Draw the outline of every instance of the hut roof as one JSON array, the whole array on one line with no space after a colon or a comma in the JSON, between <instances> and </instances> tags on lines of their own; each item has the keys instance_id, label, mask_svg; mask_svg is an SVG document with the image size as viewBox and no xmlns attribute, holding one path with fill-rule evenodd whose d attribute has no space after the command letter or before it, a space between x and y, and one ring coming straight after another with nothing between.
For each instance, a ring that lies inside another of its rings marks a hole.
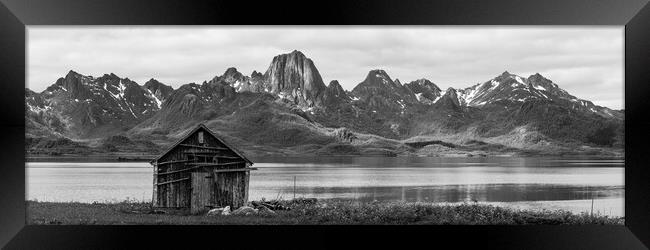
<instances>
[{"instance_id":1,"label":"hut roof","mask_svg":"<svg viewBox=\"0 0 650 250\"><path fill-rule=\"evenodd\" d=\"M224 145L229 149L233 151L236 155L240 157L252 165L254 163L253 162L249 160L246 156L237 150L237 149L226 142L212 131L209 129L202 123L198 125L184 136L157 157L152 160L151 163L155 162L157 161L168 153L186 139L198 130L202 128Z\"/></svg>"}]
</instances>

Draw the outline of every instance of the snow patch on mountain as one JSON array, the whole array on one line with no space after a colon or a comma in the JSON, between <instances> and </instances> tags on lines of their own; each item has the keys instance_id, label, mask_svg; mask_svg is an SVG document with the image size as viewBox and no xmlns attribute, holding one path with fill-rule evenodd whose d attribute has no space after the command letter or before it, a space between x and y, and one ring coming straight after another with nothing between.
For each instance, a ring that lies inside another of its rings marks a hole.
<instances>
[{"instance_id":1,"label":"snow patch on mountain","mask_svg":"<svg viewBox=\"0 0 650 250\"><path fill-rule=\"evenodd\" d=\"M458 90L459 96L458 94L459 99L459 103L463 105L469 105L476 97L479 91L480 90L476 87L479 85L476 85L472 88L471 88L463 90Z\"/></svg>"},{"instance_id":2,"label":"snow patch on mountain","mask_svg":"<svg viewBox=\"0 0 650 250\"><path fill-rule=\"evenodd\" d=\"M417 100L420 101L422 101L422 93L416 93L415 95Z\"/></svg>"},{"instance_id":3,"label":"snow patch on mountain","mask_svg":"<svg viewBox=\"0 0 650 250\"><path fill-rule=\"evenodd\" d=\"M49 104L48 106L47 104L42 107L41 107L27 103L27 106L30 111L36 113L44 112L48 112L48 111L52 110L52 108Z\"/></svg>"},{"instance_id":4,"label":"snow patch on mountain","mask_svg":"<svg viewBox=\"0 0 650 250\"><path fill-rule=\"evenodd\" d=\"M523 79L520 77L519 76L515 76L515 80L519 83L521 84L525 84Z\"/></svg>"},{"instance_id":5,"label":"snow patch on mountain","mask_svg":"<svg viewBox=\"0 0 650 250\"><path fill-rule=\"evenodd\" d=\"M237 92L240 92L242 89L242 82L238 80L236 80L234 84L233 85L233 86Z\"/></svg>"},{"instance_id":6,"label":"snow patch on mountain","mask_svg":"<svg viewBox=\"0 0 650 250\"><path fill-rule=\"evenodd\" d=\"M532 86L536 89L538 90L547 91L545 90L547 89L542 86Z\"/></svg>"},{"instance_id":7,"label":"snow patch on mountain","mask_svg":"<svg viewBox=\"0 0 650 250\"><path fill-rule=\"evenodd\" d=\"M491 87L486 91L491 91L497 88L501 83L501 82L495 80L491 80L490 83L491 83Z\"/></svg>"},{"instance_id":8,"label":"snow patch on mountain","mask_svg":"<svg viewBox=\"0 0 650 250\"><path fill-rule=\"evenodd\" d=\"M433 100L433 103L436 103L446 94L447 90L441 90L440 93L440 95Z\"/></svg>"},{"instance_id":9,"label":"snow patch on mountain","mask_svg":"<svg viewBox=\"0 0 650 250\"><path fill-rule=\"evenodd\" d=\"M154 101L158 110L159 109L162 107L162 101L153 93L149 89L145 88L145 89L147 92L147 97Z\"/></svg>"}]
</instances>

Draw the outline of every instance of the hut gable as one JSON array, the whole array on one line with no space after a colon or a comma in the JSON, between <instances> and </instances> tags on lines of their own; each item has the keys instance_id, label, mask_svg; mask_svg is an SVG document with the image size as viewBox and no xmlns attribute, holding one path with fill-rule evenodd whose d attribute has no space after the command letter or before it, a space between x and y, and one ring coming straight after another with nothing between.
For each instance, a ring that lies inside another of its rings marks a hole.
<instances>
[{"instance_id":1,"label":"hut gable","mask_svg":"<svg viewBox=\"0 0 650 250\"><path fill-rule=\"evenodd\" d=\"M182 138L175 143L171 146L163 153L156 158L152 160L151 164L158 162L164 162L168 160L175 149L177 149L182 145L191 145L195 146L200 149L199 145L205 147L204 149L214 148L225 149L234 155L237 156L251 165L254 163L248 159L248 158L234 147L227 143L204 125L205 124L200 124L193 129ZM203 139L203 142L200 142L199 139Z\"/></svg>"},{"instance_id":2,"label":"hut gable","mask_svg":"<svg viewBox=\"0 0 650 250\"><path fill-rule=\"evenodd\" d=\"M225 206L237 207L246 204L248 196L248 185L250 170L256 170L250 167L253 163L239 151L220 138L204 125L200 124L189 132L158 157L151 161L154 168L153 175L153 194L152 201L155 207L184 208L191 207L193 212L198 212L211 207Z\"/></svg>"}]
</instances>

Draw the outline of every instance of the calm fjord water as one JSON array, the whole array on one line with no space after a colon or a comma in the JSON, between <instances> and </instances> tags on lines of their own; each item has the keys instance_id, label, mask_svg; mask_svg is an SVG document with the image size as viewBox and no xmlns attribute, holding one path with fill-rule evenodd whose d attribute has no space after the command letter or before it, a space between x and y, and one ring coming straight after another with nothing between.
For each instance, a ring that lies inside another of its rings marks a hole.
<instances>
[{"instance_id":1,"label":"calm fjord water","mask_svg":"<svg viewBox=\"0 0 650 250\"><path fill-rule=\"evenodd\" d=\"M256 171L251 171L249 200L282 198L289 199L294 198L294 176L296 197L351 199L362 201L454 202L475 202L529 209L563 209L575 212L589 212L594 199L594 212L609 215L624 216L624 159L554 158L525 158L503 157L475 158L442 158L328 157L284 157L254 159ZM120 201L130 199L150 201L152 194L152 167L147 163L141 162L87 163L31 162L26 164L27 199L43 201L68 201L89 202Z\"/></svg>"}]
</instances>

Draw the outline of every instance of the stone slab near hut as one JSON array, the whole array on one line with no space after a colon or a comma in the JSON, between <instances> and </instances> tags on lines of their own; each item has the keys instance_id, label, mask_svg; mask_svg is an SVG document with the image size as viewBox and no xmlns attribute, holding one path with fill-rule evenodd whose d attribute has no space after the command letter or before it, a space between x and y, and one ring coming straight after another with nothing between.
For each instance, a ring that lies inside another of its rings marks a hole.
<instances>
[{"instance_id":1,"label":"stone slab near hut","mask_svg":"<svg viewBox=\"0 0 650 250\"><path fill-rule=\"evenodd\" d=\"M211 208L229 206L235 208L245 205L248 199L249 180L252 162L234 148L226 143L204 125L200 124L162 154L150 162L154 166L153 183L153 206L161 208L190 208L193 213L201 212Z\"/></svg>"}]
</instances>

